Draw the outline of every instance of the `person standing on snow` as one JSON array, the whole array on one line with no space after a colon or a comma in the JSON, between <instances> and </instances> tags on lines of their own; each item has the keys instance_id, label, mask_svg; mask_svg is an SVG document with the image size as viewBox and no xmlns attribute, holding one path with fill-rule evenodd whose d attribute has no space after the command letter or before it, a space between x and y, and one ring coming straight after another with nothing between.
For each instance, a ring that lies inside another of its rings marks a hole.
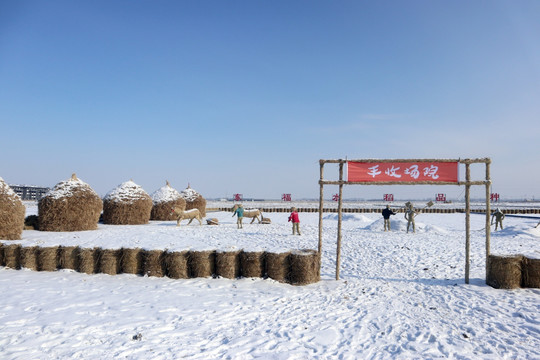
<instances>
[{"instance_id":1,"label":"person standing on snow","mask_svg":"<svg viewBox=\"0 0 540 360\"><path fill-rule=\"evenodd\" d=\"M392 215L396 215L396 213L392 211L389 207L389 205L388 204L384 210L383 208L382 215L384 219L384 231L389 231L391 230L390 223L390 216Z\"/></svg>"},{"instance_id":2,"label":"person standing on snow","mask_svg":"<svg viewBox=\"0 0 540 360\"><path fill-rule=\"evenodd\" d=\"M491 221L491 225L493 225L493 221L495 217L495 230L496 232L499 224L502 231L503 227L502 221L505 217L504 213L498 208L497 208L495 212L496 213L493 213Z\"/></svg>"},{"instance_id":3,"label":"person standing on snow","mask_svg":"<svg viewBox=\"0 0 540 360\"><path fill-rule=\"evenodd\" d=\"M289 222L293 221L292 222L292 233L294 236L297 231L298 235L301 235L299 226L300 222L298 213L296 208L294 207L292 207L291 211L292 211L288 219Z\"/></svg>"},{"instance_id":4,"label":"person standing on snow","mask_svg":"<svg viewBox=\"0 0 540 360\"><path fill-rule=\"evenodd\" d=\"M237 215L237 227L238 229L242 229L243 227L242 223L244 211L243 207L240 203L235 210L232 216L235 217L233 216Z\"/></svg>"}]
</instances>

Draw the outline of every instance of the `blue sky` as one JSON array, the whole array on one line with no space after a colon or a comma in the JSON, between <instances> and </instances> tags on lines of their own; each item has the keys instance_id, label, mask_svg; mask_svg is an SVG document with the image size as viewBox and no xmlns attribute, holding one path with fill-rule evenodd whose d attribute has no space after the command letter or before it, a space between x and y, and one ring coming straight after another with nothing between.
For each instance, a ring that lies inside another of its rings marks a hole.
<instances>
[{"instance_id":1,"label":"blue sky","mask_svg":"<svg viewBox=\"0 0 540 360\"><path fill-rule=\"evenodd\" d=\"M0 1L0 148L2 155L0 175L7 183L52 186L75 173L102 195L130 178L151 193L168 181L180 191L189 184L207 198L228 197L235 193L254 198L279 198L289 192L293 199L318 198L319 159L406 158L492 158L493 191L505 198L540 198L540 1L532 1L46 1ZM353 186L345 188L344 197L379 198L390 191L396 197L431 197L440 192L463 198L463 187L377 187ZM328 180L337 177L337 168L325 168ZM484 169L481 165L472 175L482 178ZM337 188L327 187L327 196L337 192Z\"/></svg>"}]
</instances>

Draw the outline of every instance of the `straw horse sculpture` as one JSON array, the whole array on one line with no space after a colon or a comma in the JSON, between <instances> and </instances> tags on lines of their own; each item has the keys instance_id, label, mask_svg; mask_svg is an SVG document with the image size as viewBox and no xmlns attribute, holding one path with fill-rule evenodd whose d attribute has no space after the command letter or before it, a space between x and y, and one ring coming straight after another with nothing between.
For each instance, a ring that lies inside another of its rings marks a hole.
<instances>
[{"instance_id":1,"label":"straw horse sculpture","mask_svg":"<svg viewBox=\"0 0 540 360\"><path fill-rule=\"evenodd\" d=\"M262 212L258 209L245 209L243 215L243 217L248 218L252 218L252 221L249 223L252 224L256 218L260 224L262 220ZM231 211L234 213L239 206L238 204L235 204Z\"/></svg>"},{"instance_id":2,"label":"straw horse sculpture","mask_svg":"<svg viewBox=\"0 0 540 360\"><path fill-rule=\"evenodd\" d=\"M184 207L180 207L176 206L171 209L171 215L175 214L177 218L177 226L180 226L180 222L185 219L189 219L188 225L194 220L192 219L196 219L198 220L200 225L202 225L202 220L201 222L202 217L199 210L198 209L194 209L188 210L186 211Z\"/></svg>"}]
</instances>

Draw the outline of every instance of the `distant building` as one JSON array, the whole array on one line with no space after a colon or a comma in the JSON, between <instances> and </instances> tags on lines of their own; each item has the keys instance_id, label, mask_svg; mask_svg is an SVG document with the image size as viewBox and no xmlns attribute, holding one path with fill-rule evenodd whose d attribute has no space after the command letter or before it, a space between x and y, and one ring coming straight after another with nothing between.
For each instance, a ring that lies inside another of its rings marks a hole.
<instances>
[{"instance_id":1,"label":"distant building","mask_svg":"<svg viewBox=\"0 0 540 360\"><path fill-rule=\"evenodd\" d=\"M23 200L32 200L36 201L45 195L46 192L50 190L49 188L43 187L32 186L24 185L9 185L21 198Z\"/></svg>"}]
</instances>

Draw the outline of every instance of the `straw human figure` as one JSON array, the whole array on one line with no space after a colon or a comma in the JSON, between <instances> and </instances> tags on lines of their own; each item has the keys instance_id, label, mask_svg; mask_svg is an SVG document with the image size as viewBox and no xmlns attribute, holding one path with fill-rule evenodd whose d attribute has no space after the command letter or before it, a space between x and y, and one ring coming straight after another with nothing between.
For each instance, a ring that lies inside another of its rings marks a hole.
<instances>
[{"instance_id":1,"label":"straw human figure","mask_svg":"<svg viewBox=\"0 0 540 360\"><path fill-rule=\"evenodd\" d=\"M500 229L503 230L503 224L502 222L505 217L504 213L503 213L498 207L494 213L493 213L491 221L491 225L493 225L494 218L495 220L495 231L497 231L499 225L500 225Z\"/></svg>"},{"instance_id":2,"label":"straw human figure","mask_svg":"<svg viewBox=\"0 0 540 360\"><path fill-rule=\"evenodd\" d=\"M407 221L407 234L412 226L412 232L415 233L415 217L419 214L415 210L412 203L408 202L405 205L405 210L404 217Z\"/></svg>"}]
</instances>

